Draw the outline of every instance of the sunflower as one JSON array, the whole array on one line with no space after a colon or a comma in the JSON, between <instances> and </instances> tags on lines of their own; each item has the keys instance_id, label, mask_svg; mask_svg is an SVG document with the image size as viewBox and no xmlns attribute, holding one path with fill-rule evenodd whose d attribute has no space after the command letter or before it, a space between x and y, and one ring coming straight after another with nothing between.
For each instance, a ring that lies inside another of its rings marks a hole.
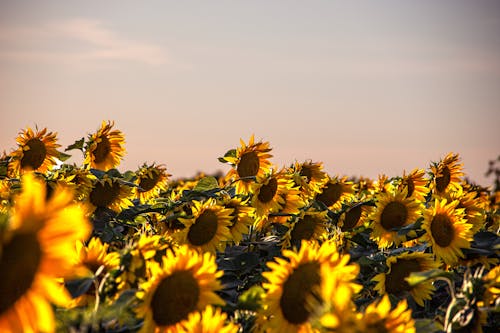
<instances>
[{"instance_id":1,"label":"sunflower","mask_svg":"<svg viewBox=\"0 0 500 333\"><path fill-rule=\"evenodd\" d=\"M243 199L239 197L233 197L222 201L222 205L225 207L234 210L231 214L231 225L229 226L229 230L231 234L231 241L237 245L242 241L243 235L248 234L250 226L252 226L254 219L254 215L255 209L248 205L248 199Z\"/></svg>"},{"instance_id":2,"label":"sunflower","mask_svg":"<svg viewBox=\"0 0 500 333\"><path fill-rule=\"evenodd\" d=\"M302 163L295 162L293 166L288 170L292 175L294 183L298 186L300 190L304 197L308 199L312 199L316 194L321 192L321 188L328 180L328 176L323 170L323 162L318 162L306 161Z\"/></svg>"},{"instance_id":3,"label":"sunflower","mask_svg":"<svg viewBox=\"0 0 500 333\"><path fill-rule=\"evenodd\" d=\"M426 200L426 196L430 190L429 190L428 186L429 180L425 176L425 170L421 169L413 169L407 176L404 171L401 181L400 185L400 189L407 189L407 197L411 197L418 201L425 202Z\"/></svg>"},{"instance_id":4,"label":"sunflower","mask_svg":"<svg viewBox=\"0 0 500 333\"><path fill-rule=\"evenodd\" d=\"M460 185L457 191L450 191L446 192L443 196L449 202L457 200L458 202L457 208L462 208L465 212L465 217L468 223L472 224L471 231L474 234L484 227L486 218L484 208L485 204L480 196L479 198L476 191L467 191L462 187Z\"/></svg>"},{"instance_id":5,"label":"sunflower","mask_svg":"<svg viewBox=\"0 0 500 333\"><path fill-rule=\"evenodd\" d=\"M17 175L22 174L27 171L36 171L41 173L45 173L57 164L57 158L59 155L57 148L61 146L57 142L57 133L47 132L47 128L43 128L40 132L37 128L35 133L30 127L20 133L16 140L19 148L10 154L11 160L9 166L12 177L17 177Z\"/></svg>"},{"instance_id":6,"label":"sunflower","mask_svg":"<svg viewBox=\"0 0 500 333\"><path fill-rule=\"evenodd\" d=\"M469 248L473 235L471 231L472 225L468 223L465 218L465 213L463 208L457 208L459 201L456 200L448 203L446 199L436 199L433 207L426 209L424 220L422 227L426 232L422 238L432 244L432 250L436 257L443 260L445 264L452 265L458 262L459 257L464 258L461 248Z\"/></svg>"},{"instance_id":7,"label":"sunflower","mask_svg":"<svg viewBox=\"0 0 500 333\"><path fill-rule=\"evenodd\" d=\"M412 333L416 332L414 319L412 317L412 311L408 307L407 301L403 300L398 303L395 308L391 311L391 303L387 294L385 294L379 301L371 303L365 310L361 321L365 327L362 332L371 333L400 333L398 332Z\"/></svg>"},{"instance_id":8,"label":"sunflower","mask_svg":"<svg viewBox=\"0 0 500 333\"><path fill-rule=\"evenodd\" d=\"M83 241L77 241L76 246L77 253L76 260L76 265L80 265L83 266L87 273L94 274L102 265L106 272L119 267L120 259L119 253L115 252L109 252L109 244L104 243L97 237L92 237L86 246Z\"/></svg>"},{"instance_id":9,"label":"sunflower","mask_svg":"<svg viewBox=\"0 0 500 333\"><path fill-rule=\"evenodd\" d=\"M136 296L144 302L137 311L140 316L145 318L141 332L183 332L183 325L188 325L186 321L191 313L202 310L210 304L217 305L224 305L224 302L215 292L221 289L221 284L218 279L223 275L223 271L218 271L214 256L209 253L202 254L184 245L174 251L168 250L162 261L161 266L156 263L151 263L151 279L141 284Z\"/></svg>"},{"instance_id":10,"label":"sunflower","mask_svg":"<svg viewBox=\"0 0 500 333\"><path fill-rule=\"evenodd\" d=\"M453 189L457 190L462 180L461 177L465 175L462 171L462 167L463 165L459 163L460 159L458 154L449 153L445 158L438 163L432 163L431 168L432 179L431 188L437 193L442 193L448 190Z\"/></svg>"},{"instance_id":11,"label":"sunflower","mask_svg":"<svg viewBox=\"0 0 500 333\"><path fill-rule=\"evenodd\" d=\"M291 220L295 216L299 215L301 211L307 204L303 196L296 186L285 191L281 195L284 202L281 208L277 211L275 215L271 214L269 217L269 223L275 223L284 224Z\"/></svg>"},{"instance_id":12,"label":"sunflower","mask_svg":"<svg viewBox=\"0 0 500 333\"><path fill-rule=\"evenodd\" d=\"M379 193L376 197L376 206L370 216L372 230L370 238L378 243L379 248L388 248L394 244L397 246L407 238L403 235L398 235L398 230L393 230L410 224L416 222L420 215L422 207L421 203L412 198L407 196L406 190L400 191L396 190L394 191L388 191Z\"/></svg>"},{"instance_id":13,"label":"sunflower","mask_svg":"<svg viewBox=\"0 0 500 333\"><path fill-rule=\"evenodd\" d=\"M316 242L310 242L302 241L299 252L287 250L282 252L285 259L277 257L266 265L272 270L261 274L267 281L262 284L266 292L263 301L263 308L260 313L260 322L264 330L276 332L287 332L312 331L311 320L317 310L321 309L324 303L335 302L335 298L342 299L350 298L351 293L359 291L360 286L353 282L359 271L359 267L355 264L348 264L350 256L339 254L334 242L325 242L321 246Z\"/></svg>"},{"instance_id":14,"label":"sunflower","mask_svg":"<svg viewBox=\"0 0 500 333\"><path fill-rule=\"evenodd\" d=\"M182 323L182 333L237 333L239 330L239 326L232 323L226 323L227 319L227 313L222 312L220 308L209 305L201 312L192 312L188 315L188 319Z\"/></svg>"},{"instance_id":15,"label":"sunflower","mask_svg":"<svg viewBox=\"0 0 500 333\"><path fill-rule=\"evenodd\" d=\"M431 282L427 281L413 286L409 285L406 279L412 272L423 272L429 270L438 268L439 264L434 259L431 253L406 253L406 252L396 256L388 257L386 261L386 265L389 270L385 273L377 274L372 280L377 283L374 288L381 296L387 293L399 296L409 293L418 305L423 306L426 299L431 299L431 295L434 291L434 287Z\"/></svg>"},{"instance_id":16,"label":"sunflower","mask_svg":"<svg viewBox=\"0 0 500 333\"><path fill-rule=\"evenodd\" d=\"M483 276L482 280L484 284L484 293L482 299L482 305L496 307L500 306L500 266L497 266L492 269L485 275Z\"/></svg>"},{"instance_id":17,"label":"sunflower","mask_svg":"<svg viewBox=\"0 0 500 333\"><path fill-rule=\"evenodd\" d=\"M94 180L92 189L88 196L87 207L88 212L93 213L98 208L105 208L110 209L118 213L122 211L125 208L132 205L131 198L133 194L130 186L122 184L118 178L113 178L106 176L102 179L96 179Z\"/></svg>"},{"instance_id":18,"label":"sunflower","mask_svg":"<svg viewBox=\"0 0 500 333\"><path fill-rule=\"evenodd\" d=\"M69 295L59 283L58 278L67 277L73 274L73 259L76 254L75 241L87 239L91 231L91 226L78 206L72 203L73 199L72 193L59 186L47 202L46 197L46 186L29 172L22 177L22 191L15 199L9 223L0 240L0 296L0 331L14 332L27 331L54 331L55 327L53 311L50 302L63 306L70 300Z\"/></svg>"},{"instance_id":19,"label":"sunflower","mask_svg":"<svg viewBox=\"0 0 500 333\"><path fill-rule=\"evenodd\" d=\"M316 195L315 200L322 203L331 210L335 211L339 210L344 202L354 199L354 187L352 181L348 181L346 177L341 178L337 177L333 177L328 180L323 186L320 190L321 192Z\"/></svg>"},{"instance_id":20,"label":"sunflower","mask_svg":"<svg viewBox=\"0 0 500 333\"><path fill-rule=\"evenodd\" d=\"M329 211L319 211L313 208L311 208L306 211L302 211L300 215L295 221L288 224L289 229L285 235L283 245L284 248L288 248L294 245L299 245L302 240L322 240L327 234L327 227L330 221L327 215Z\"/></svg>"},{"instance_id":21,"label":"sunflower","mask_svg":"<svg viewBox=\"0 0 500 333\"><path fill-rule=\"evenodd\" d=\"M193 218L179 218L179 221L187 227L177 232L174 236L182 244L187 244L192 247L214 253L218 250L223 252L227 242L231 240L231 234L229 229L232 223L231 222L233 210L217 204L212 197L204 202L193 200L192 214Z\"/></svg>"},{"instance_id":22,"label":"sunflower","mask_svg":"<svg viewBox=\"0 0 500 333\"><path fill-rule=\"evenodd\" d=\"M368 219L369 214L373 209L373 207L365 204L362 202L349 203L347 208L340 216L338 221L338 225L342 232L346 232L350 231L355 228L363 225Z\"/></svg>"},{"instance_id":23,"label":"sunflower","mask_svg":"<svg viewBox=\"0 0 500 333\"><path fill-rule=\"evenodd\" d=\"M260 177L269 171L272 165L269 159L273 156L269 153L270 151L269 142L254 142L254 135L252 135L249 140L248 146L244 141L240 139L241 146L237 149L234 157L228 156L223 158L233 166L226 176L227 181L235 181L236 194L244 194L249 193L250 188L254 181L252 177Z\"/></svg>"},{"instance_id":24,"label":"sunflower","mask_svg":"<svg viewBox=\"0 0 500 333\"><path fill-rule=\"evenodd\" d=\"M85 148L85 157L84 164L92 168L99 169L105 171L114 168L120 164L122 158L125 153L125 147L124 149L125 139L123 133L119 130L111 130L115 122L107 122L103 121L99 130L95 133L89 136L89 140Z\"/></svg>"},{"instance_id":25,"label":"sunflower","mask_svg":"<svg viewBox=\"0 0 500 333\"><path fill-rule=\"evenodd\" d=\"M256 181L252 186L252 190L251 206L255 208L255 212L257 220L268 217L270 213L276 213L285 205L284 194L291 188L293 184L289 176L282 171L278 172L271 171L263 176L259 176Z\"/></svg>"},{"instance_id":26,"label":"sunflower","mask_svg":"<svg viewBox=\"0 0 500 333\"><path fill-rule=\"evenodd\" d=\"M162 191L166 191L168 187L168 179L171 175L166 172L166 167L162 165L156 165L154 164L149 166L145 164L136 172L137 178L135 182L138 186L136 190L136 197L140 199L143 203L152 198L158 195Z\"/></svg>"}]
</instances>

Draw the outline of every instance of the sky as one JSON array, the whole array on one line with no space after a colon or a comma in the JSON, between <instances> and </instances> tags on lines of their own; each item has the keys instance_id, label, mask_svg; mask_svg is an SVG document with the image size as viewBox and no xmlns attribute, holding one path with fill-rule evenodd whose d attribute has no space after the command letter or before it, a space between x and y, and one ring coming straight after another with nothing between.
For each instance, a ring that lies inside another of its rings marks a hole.
<instances>
[{"instance_id":1,"label":"sky","mask_svg":"<svg viewBox=\"0 0 500 333\"><path fill-rule=\"evenodd\" d=\"M376 177L380 174L399 176L416 168L426 169L452 151L461 155L465 173L471 180L486 186L494 181L484 176L489 162L500 154L500 1L207 1L12 1L0 0L0 150L8 153L16 148L15 137L26 127L46 128L58 133L58 142L64 147L96 131L103 120L112 120L125 135L127 153L118 170L135 170L144 163L164 164L173 178L193 176L198 171L209 173L230 170L216 159L254 134L256 139L270 142L275 166L280 167L307 160L323 163L325 171L332 175ZM83 160L80 152L74 150L71 162L80 164Z\"/></svg>"}]
</instances>

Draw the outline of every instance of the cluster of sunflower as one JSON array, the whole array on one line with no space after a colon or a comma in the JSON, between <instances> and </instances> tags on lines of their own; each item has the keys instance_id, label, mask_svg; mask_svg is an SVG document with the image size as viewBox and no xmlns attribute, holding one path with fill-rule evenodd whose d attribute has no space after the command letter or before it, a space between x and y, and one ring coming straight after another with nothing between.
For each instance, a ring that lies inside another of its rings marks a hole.
<instances>
[{"instance_id":1,"label":"cluster of sunflower","mask_svg":"<svg viewBox=\"0 0 500 333\"><path fill-rule=\"evenodd\" d=\"M110 122L103 122L98 130L60 151L56 133L28 128L20 133L15 150L0 157L0 332L130 332L469 332L493 331L499 326L500 294L500 188L486 188L470 183L463 173L458 154L451 153L425 170L417 169L398 177L379 176L377 180L330 175L324 171L322 162L304 161L279 168L273 165L270 144L253 138L228 152L218 160L229 165L228 173L173 180L163 164L144 164L135 171L121 172L117 169L125 152L124 134ZM84 153L81 165L65 163L73 149Z\"/></svg>"}]
</instances>

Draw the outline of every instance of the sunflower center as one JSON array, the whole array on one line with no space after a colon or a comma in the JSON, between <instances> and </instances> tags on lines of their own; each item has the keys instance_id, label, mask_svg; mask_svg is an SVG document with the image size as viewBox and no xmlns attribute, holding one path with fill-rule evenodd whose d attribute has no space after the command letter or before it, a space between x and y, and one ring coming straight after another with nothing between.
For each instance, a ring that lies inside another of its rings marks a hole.
<instances>
[{"instance_id":1,"label":"sunflower center","mask_svg":"<svg viewBox=\"0 0 500 333\"><path fill-rule=\"evenodd\" d=\"M211 210L206 210L198 216L194 224L190 228L187 237L190 243L196 246L200 246L206 244L212 240L216 233L218 226L218 219L216 213Z\"/></svg>"},{"instance_id":2,"label":"sunflower center","mask_svg":"<svg viewBox=\"0 0 500 333\"><path fill-rule=\"evenodd\" d=\"M262 185L259 191L258 198L259 201L263 203L267 203L271 201L274 197L277 192L278 184L277 180L275 178L271 178L267 184Z\"/></svg>"},{"instance_id":3,"label":"sunflower center","mask_svg":"<svg viewBox=\"0 0 500 333\"><path fill-rule=\"evenodd\" d=\"M260 164L259 158L257 153L253 151L245 153L240 157L240 160L237 166L237 172L240 178L247 177L256 176L259 170Z\"/></svg>"},{"instance_id":4,"label":"sunflower center","mask_svg":"<svg viewBox=\"0 0 500 333\"><path fill-rule=\"evenodd\" d=\"M151 177L149 176L148 176L141 178L139 184L140 188L142 188L141 192L146 192L151 190L155 187L159 180L160 176L160 174L156 172L153 172Z\"/></svg>"},{"instance_id":5,"label":"sunflower center","mask_svg":"<svg viewBox=\"0 0 500 333\"><path fill-rule=\"evenodd\" d=\"M300 324L307 321L311 313L308 306L311 296L319 299L319 295L316 296L315 289L319 287L321 281L320 270L320 264L317 262L308 262L300 265L295 269L283 284L283 288L282 295L280 299L280 305L284 318L289 322L293 324Z\"/></svg>"},{"instance_id":6,"label":"sunflower center","mask_svg":"<svg viewBox=\"0 0 500 333\"><path fill-rule=\"evenodd\" d=\"M47 151L45 145L41 140L36 138L31 138L26 144L30 149L23 152L23 156L21 160L21 166L24 170L24 168L30 168L34 170L38 169L43 163L46 157Z\"/></svg>"},{"instance_id":7,"label":"sunflower center","mask_svg":"<svg viewBox=\"0 0 500 333\"><path fill-rule=\"evenodd\" d=\"M337 183L329 183L325 189L323 189L323 192L317 196L317 200L323 203L328 207L329 207L337 202L341 197L343 193L343 187L341 184Z\"/></svg>"},{"instance_id":8,"label":"sunflower center","mask_svg":"<svg viewBox=\"0 0 500 333\"><path fill-rule=\"evenodd\" d=\"M303 239L309 240L313 236L316 224L319 222L314 216L306 215L295 224L291 233L292 242L299 241Z\"/></svg>"},{"instance_id":9,"label":"sunflower center","mask_svg":"<svg viewBox=\"0 0 500 333\"><path fill-rule=\"evenodd\" d=\"M450 245L454 237L454 232L453 223L447 215L443 214L437 214L433 219L431 223L431 233L433 238L438 245L442 247L446 247Z\"/></svg>"},{"instance_id":10,"label":"sunflower center","mask_svg":"<svg viewBox=\"0 0 500 333\"><path fill-rule=\"evenodd\" d=\"M113 182L110 184L107 182L97 182L91 192L89 197L90 201L94 206L99 207L107 207L111 204L118 198L120 191L120 186L118 182Z\"/></svg>"},{"instance_id":11,"label":"sunflower center","mask_svg":"<svg viewBox=\"0 0 500 333\"><path fill-rule=\"evenodd\" d=\"M408 211L406 207L402 202L392 201L387 204L384 208L381 215L381 224L383 228L389 231L394 228L400 227L404 225L407 219Z\"/></svg>"},{"instance_id":12,"label":"sunflower center","mask_svg":"<svg viewBox=\"0 0 500 333\"><path fill-rule=\"evenodd\" d=\"M36 234L32 233L26 234L15 234L8 243L4 245L0 257L0 316L14 305L18 299L22 297L31 286L37 272L42 256L42 251L39 243Z\"/></svg>"},{"instance_id":13,"label":"sunflower center","mask_svg":"<svg viewBox=\"0 0 500 333\"><path fill-rule=\"evenodd\" d=\"M397 294L404 291L409 291L411 288L405 278L409 276L411 272L416 272L420 271L420 264L415 260L400 259L391 265L391 273L387 274L385 284L386 292L393 294Z\"/></svg>"},{"instance_id":14,"label":"sunflower center","mask_svg":"<svg viewBox=\"0 0 500 333\"><path fill-rule=\"evenodd\" d=\"M444 166L440 176L436 178L436 187L439 192L443 192L449 184L451 180L451 176L449 168L446 166Z\"/></svg>"},{"instance_id":15,"label":"sunflower center","mask_svg":"<svg viewBox=\"0 0 500 333\"><path fill-rule=\"evenodd\" d=\"M305 176L307 179L308 184L311 180L313 175L312 169L306 166L302 166L301 170L300 171L300 176Z\"/></svg>"},{"instance_id":16,"label":"sunflower center","mask_svg":"<svg viewBox=\"0 0 500 333\"><path fill-rule=\"evenodd\" d=\"M150 305L154 322L159 326L168 326L173 325L187 318L190 313L196 310L198 302L200 298L200 289L197 281L190 271L176 271L164 278L158 285L152 297Z\"/></svg>"},{"instance_id":17,"label":"sunflower center","mask_svg":"<svg viewBox=\"0 0 500 333\"><path fill-rule=\"evenodd\" d=\"M95 163L99 163L104 162L109 155L111 151L111 144L108 138L104 136L103 135L100 139L101 141L97 143L96 147L92 153L93 153L94 157L94 161Z\"/></svg>"},{"instance_id":18,"label":"sunflower center","mask_svg":"<svg viewBox=\"0 0 500 333\"><path fill-rule=\"evenodd\" d=\"M341 230L344 232L345 231L350 230L355 227L361 217L362 209L361 205L360 205L353 207L346 212Z\"/></svg>"}]
</instances>

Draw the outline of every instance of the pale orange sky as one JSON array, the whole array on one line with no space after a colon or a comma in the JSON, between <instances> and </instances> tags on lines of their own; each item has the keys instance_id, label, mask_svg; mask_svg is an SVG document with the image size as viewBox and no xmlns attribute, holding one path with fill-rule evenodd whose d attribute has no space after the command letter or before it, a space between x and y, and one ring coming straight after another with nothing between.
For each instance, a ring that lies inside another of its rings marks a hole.
<instances>
[{"instance_id":1,"label":"pale orange sky","mask_svg":"<svg viewBox=\"0 0 500 333\"><path fill-rule=\"evenodd\" d=\"M247 141L251 134L272 144L275 164L279 167L307 159L324 162L325 170L332 174L375 177L381 173L396 176L417 167L425 169L451 151L461 154L466 174L473 180L488 186L492 180L484 177L489 161L500 155L500 4L495 1L279 1L82 1L0 1L0 151L14 150L17 133L27 126L45 127L57 132L61 145L66 146L97 129L102 120L115 120L115 127L125 132L127 153L119 170L135 169L144 162L164 163L173 177L193 176L199 169L208 173L229 168L216 160L229 149L238 147L240 138ZM81 163L82 157L75 152L74 162Z\"/></svg>"}]
</instances>

